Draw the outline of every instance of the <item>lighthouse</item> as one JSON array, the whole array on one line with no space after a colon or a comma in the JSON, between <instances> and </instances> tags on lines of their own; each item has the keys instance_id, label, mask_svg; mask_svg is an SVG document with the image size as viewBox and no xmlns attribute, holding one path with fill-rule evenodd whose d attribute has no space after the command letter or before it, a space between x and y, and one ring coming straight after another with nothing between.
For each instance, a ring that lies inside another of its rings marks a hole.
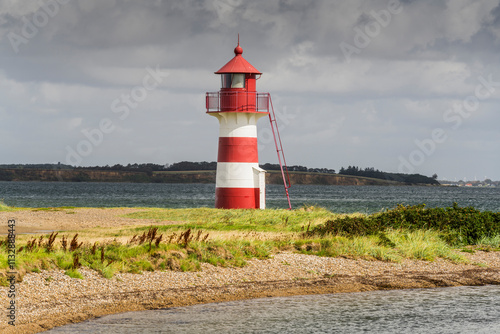
<instances>
[{"instance_id":1,"label":"lighthouse","mask_svg":"<svg viewBox=\"0 0 500 334\"><path fill-rule=\"evenodd\" d=\"M219 122L219 135L216 180L215 201L215 207L228 209L245 208L265 208L265 171L259 167L257 132L257 121L261 118L269 115L269 94L256 92L256 80L263 74L242 57L243 50L239 43L234 50L234 57L214 74L221 75L221 87L219 92L209 92L206 96L207 114L216 117Z\"/></svg>"}]
</instances>

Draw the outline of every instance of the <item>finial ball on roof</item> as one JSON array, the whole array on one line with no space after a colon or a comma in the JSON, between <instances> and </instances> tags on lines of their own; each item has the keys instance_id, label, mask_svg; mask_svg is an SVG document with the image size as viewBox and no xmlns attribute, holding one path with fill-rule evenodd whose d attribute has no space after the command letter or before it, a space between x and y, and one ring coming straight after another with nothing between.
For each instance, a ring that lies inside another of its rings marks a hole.
<instances>
[{"instance_id":1,"label":"finial ball on roof","mask_svg":"<svg viewBox=\"0 0 500 334\"><path fill-rule=\"evenodd\" d=\"M236 48L234 50L235 55L240 55L244 52L243 51L242 47L238 44Z\"/></svg>"}]
</instances>

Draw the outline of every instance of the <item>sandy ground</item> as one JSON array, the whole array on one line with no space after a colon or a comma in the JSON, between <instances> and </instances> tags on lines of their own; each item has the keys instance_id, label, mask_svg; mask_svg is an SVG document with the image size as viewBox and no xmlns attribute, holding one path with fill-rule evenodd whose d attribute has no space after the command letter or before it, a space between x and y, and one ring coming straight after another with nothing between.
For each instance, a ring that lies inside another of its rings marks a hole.
<instances>
[{"instance_id":1,"label":"sandy ground","mask_svg":"<svg viewBox=\"0 0 500 334\"><path fill-rule=\"evenodd\" d=\"M140 209L132 208L77 208L73 209L59 209L56 211L41 211L34 209L12 212L0 212L0 234L7 234L7 221L14 218L16 222L16 233L32 233L54 231L78 230L97 227L114 227L136 225L167 224L172 222L165 222L157 223L153 220L145 219L134 219L122 217L121 216L132 212L145 211Z\"/></svg>"},{"instance_id":2,"label":"sandy ground","mask_svg":"<svg viewBox=\"0 0 500 334\"><path fill-rule=\"evenodd\" d=\"M6 315L0 316L0 333L36 333L58 326L112 313L252 298L308 294L335 293L392 289L443 287L450 286L500 284L500 252L478 252L474 254L461 253L470 260L470 264L454 264L441 259L431 262L407 260L397 263L339 258L325 258L299 254L281 253L268 260L251 260L244 268L222 268L203 263L201 272L149 272L141 274L118 274L111 279L106 279L90 269L81 269L84 280L70 278L61 271L44 271L25 275L22 282L16 285L16 327L7 325L8 287L0 288L0 307ZM61 211L40 211L0 212L0 221L16 218L16 231L76 230L93 227L140 225L149 225L155 221L128 219L119 216L139 209L69 209Z\"/></svg>"}]
</instances>

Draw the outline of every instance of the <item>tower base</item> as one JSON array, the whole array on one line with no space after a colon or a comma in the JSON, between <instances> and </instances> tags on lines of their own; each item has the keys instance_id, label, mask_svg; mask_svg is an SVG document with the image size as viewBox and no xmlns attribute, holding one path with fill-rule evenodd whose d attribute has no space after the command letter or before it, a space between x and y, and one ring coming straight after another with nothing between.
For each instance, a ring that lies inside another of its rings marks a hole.
<instances>
[{"instance_id":1,"label":"tower base","mask_svg":"<svg viewBox=\"0 0 500 334\"><path fill-rule=\"evenodd\" d=\"M216 208L231 209L252 209L260 207L260 188L216 188L216 199L215 206Z\"/></svg>"}]
</instances>

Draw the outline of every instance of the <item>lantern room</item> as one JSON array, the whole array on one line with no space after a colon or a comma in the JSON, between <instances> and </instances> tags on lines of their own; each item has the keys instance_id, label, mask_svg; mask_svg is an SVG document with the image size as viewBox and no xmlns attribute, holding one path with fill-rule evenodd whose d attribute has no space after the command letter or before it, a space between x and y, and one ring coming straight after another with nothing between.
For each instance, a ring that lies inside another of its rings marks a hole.
<instances>
[{"instance_id":1,"label":"lantern room","mask_svg":"<svg viewBox=\"0 0 500 334\"><path fill-rule=\"evenodd\" d=\"M247 61L242 57L243 50L238 43L237 47L234 50L235 57L215 73L221 75L221 83L222 81L221 90L244 90L250 92L256 91L256 86L257 74L260 78L261 73L256 69Z\"/></svg>"},{"instance_id":2,"label":"lantern room","mask_svg":"<svg viewBox=\"0 0 500 334\"><path fill-rule=\"evenodd\" d=\"M243 50L239 44L234 50L235 56L227 63L215 73L221 75L221 88L219 92L207 94L207 112L268 112L268 94L260 94L256 92L256 82L260 77L262 73L255 68L246 60L242 56Z\"/></svg>"}]
</instances>

